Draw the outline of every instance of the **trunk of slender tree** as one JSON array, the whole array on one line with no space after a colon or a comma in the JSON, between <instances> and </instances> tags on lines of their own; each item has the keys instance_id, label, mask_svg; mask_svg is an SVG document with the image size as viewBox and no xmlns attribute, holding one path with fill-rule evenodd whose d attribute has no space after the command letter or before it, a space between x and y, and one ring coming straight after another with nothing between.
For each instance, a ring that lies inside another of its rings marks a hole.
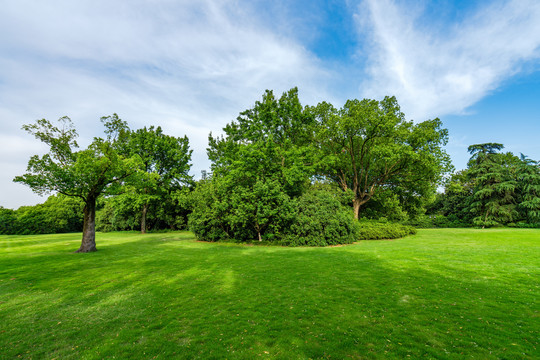
<instances>
[{"instance_id":1,"label":"trunk of slender tree","mask_svg":"<svg viewBox=\"0 0 540 360\"><path fill-rule=\"evenodd\" d=\"M359 218L359 214L360 208L362 204L362 200L358 198L355 198L353 201L354 216L356 220L357 219Z\"/></svg>"},{"instance_id":2,"label":"trunk of slender tree","mask_svg":"<svg viewBox=\"0 0 540 360\"><path fill-rule=\"evenodd\" d=\"M83 230L82 242L80 248L75 252L80 253L92 252L97 251L95 240L95 224L96 202L96 196L89 196L86 201L84 209Z\"/></svg>"},{"instance_id":3,"label":"trunk of slender tree","mask_svg":"<svg viewBox=\"0 0 540 360\"><path fill-rule=\"evenodd\" d=\"M147 229L146 225L146 221L147 213L149 206L149 204L145 203L143 206L142 210L141 219L141 232L142 234L146 234Z\"/></svg>"}]
</instances>

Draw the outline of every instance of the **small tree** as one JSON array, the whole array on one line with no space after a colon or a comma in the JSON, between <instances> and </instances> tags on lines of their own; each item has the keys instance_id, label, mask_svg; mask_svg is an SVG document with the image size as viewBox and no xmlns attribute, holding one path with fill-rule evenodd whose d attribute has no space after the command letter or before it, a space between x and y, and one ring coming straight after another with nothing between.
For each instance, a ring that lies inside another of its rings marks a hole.
<instances>
[{"instance_id":1,"label":"small tree","mask_svg":"<svg viewBox=\"0 0 540 360\"><path fill-rule=\"evenodd\" d=\"M97 250L95 240L95 226L96 200L103 194L113 191L116 185L138 171L140 164L140 157L125 158L117 152L117 145L122 142L128 128L126 123L113 114L112 116L102 117L101 120L105 126L106 139L96 137L86 150L75 151L78 147L76 140L78 135L70 118L66 116L59 119L57 127L45 119L38 120L35 124L24 125L22 128L49 146L49 152L41 157L37 155L32 156L28 163L27 174L13 178L15 182L23 183L40 195L54 192L82 199L84 203L83 218L83 232L81 246L76 252L91 252Z\"/></svg>"}]
</instances>

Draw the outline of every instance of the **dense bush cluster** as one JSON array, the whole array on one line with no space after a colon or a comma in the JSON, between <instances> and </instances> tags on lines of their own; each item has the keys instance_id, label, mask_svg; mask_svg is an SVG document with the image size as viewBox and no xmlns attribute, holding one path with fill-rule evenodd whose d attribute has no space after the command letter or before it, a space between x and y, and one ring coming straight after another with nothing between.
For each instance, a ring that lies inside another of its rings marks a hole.
<instances>
[{"instance_id":1,"label":"dense bush cluster","mask_svg":"<svg viewBox=\"0 0 540 360\"><path fill-rule=\"evenodd\" d=\"M293 246L321 246L351 243L358 240L358 226L350 207L342 203L343 193L336 189L328 188L311 188L299 197L290 197L278 184L271 182L256 182L251 192L241 188L236 191L224 191L223 185L218 185L219 180L200 182L192 198L193 211L189 218L189 227L199 239L207 241L218 241L251 242L258 241Z\"/></svg>"},{"instance_id":2,"label":"dense bush cluster","mask_svg":"<svg viewBox=\"0 0 540 360\"><path fill-rule=\"evenodd\" d=\"M416 229L409 225L405 225L397 223L384 222L365 220L359 222L359 229L358 240L370 240L393 239L404 237L409 235L416 234Z\"/></svg>"},{"instance_id":3,"label":"dense bush cluster","mask_svg":"<svg viewBox=\"0 0 540 360\"><path fill-rule=\"evenodd\" d=\"M55 195L48 198L44 203L33 206L23 206L16 210L0 208L0 234L15 234L22 235L56 233L81 232L83 225L82 210L84 205L80 199L59 195Z\"/></svg>"},{"instance_id":4,"label":"dense bush cluster","mask_svg":"<svg viewBox=\"0 0 540 360\"><path fill-rule=\"evenodd\" d=\"M345 206L340 202L339 193L320 189L308 191L304 194L295 200L293 204L293 220L290 225L281 241L281 244L291 246L323 246L353 243L359 239L359 229L358 222L355 220L350 208Z\"/></svg>"}]
</instances>

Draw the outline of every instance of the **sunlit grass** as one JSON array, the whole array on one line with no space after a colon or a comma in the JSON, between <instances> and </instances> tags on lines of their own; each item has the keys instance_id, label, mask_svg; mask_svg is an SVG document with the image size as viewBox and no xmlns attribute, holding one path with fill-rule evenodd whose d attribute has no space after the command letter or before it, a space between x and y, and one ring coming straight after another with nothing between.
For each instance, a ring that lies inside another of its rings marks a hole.
<instances>
[{"instance_id":1,"label":"sunlit grass","mask_svg":"<svg viewBox=\"0 0 540 360\"><path fill-rule=\"evenodd\" d=\"M532 359L539 357L540 230L422 230L416 235L393 241L365 241L349 246L322 248L282 248L196 242L190 233L147 234L125 233L97 234L98 253L74 254L80 243L80 234L28 236L0 236L0 358L67 359L135 358L147 359L194 358L280 358L285 359L340 358Z\"/></svg>"}]
</instances>

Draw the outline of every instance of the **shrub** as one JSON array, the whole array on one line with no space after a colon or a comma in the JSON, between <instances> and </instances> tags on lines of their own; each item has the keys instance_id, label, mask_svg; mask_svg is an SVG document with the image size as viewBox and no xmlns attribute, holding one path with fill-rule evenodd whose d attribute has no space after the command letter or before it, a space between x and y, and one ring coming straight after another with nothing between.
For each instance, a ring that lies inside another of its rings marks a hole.
<instances>
[{"instance_id":1,"label":"shrub","mask_svg":"<svg viewBox=\"0 0 540 360\"><path fill-rule=\"evenodd\" d=\"M359 220L359 230L358 239L363 240L395 239L407 236L407 235L416 234L416 229L412 226L395 223L381 222L377 221L363 220Z\"/></svg>"},{"instance_id":2,"label":"shrub","mask_svg":"<svg viewBox=\"0 0 540 360\"><path fill-rule=\"evenodd\" d=\"M23 206L16 210L6 209L0 208L0 234L16 234L20 235L39 234L56 233L77 232L82 230L83 216L83 204L81 200L77 198L60 195L51 195L43 204L39 204L32 206Z\"/></svg>"},{"instance_id":3,"label":"shrub","mask_svg":"<svg viewBox=\"0 0 540 360\"><path fill-rule=\"evenodd\" d=\"M0 206L0 235L7 234L17 234L17 219L15 210L9 209L4 208Z\"/></svg>"},{"instance_id":4,"label":"shrub","mask_svg":"<svg viewBox=\"0 0 540 360\"><path fill-rule=\"evenodd\" d=\"M358 235L359 227L350 208L343 206L340 201L340 194L329 191L321 190L311 190L294 200L294 207L295 217L287 233L282 239L281 244L291 246L322 246L353 243L358 240Z\"/></svg>"},{"instance_id":5,"label":"shrub","mask_svg":"<svg viewBox=\"0 0 540 360\"><path fill-rule=\"evenodd\" d=\"M345 198L343 192L320 187L313 188L299 197L290 198L278 182L271 180L258 180L250 186L227 186L222 179L214 178L209 180L201 181L191 196L192 212L189 218L189 227L198 239L208 241L225 241L249 243L272 243L290 246L321 246L351 243L357 240L358 226L350 207L341 205Z\"/></svg>"}]
</instances>

